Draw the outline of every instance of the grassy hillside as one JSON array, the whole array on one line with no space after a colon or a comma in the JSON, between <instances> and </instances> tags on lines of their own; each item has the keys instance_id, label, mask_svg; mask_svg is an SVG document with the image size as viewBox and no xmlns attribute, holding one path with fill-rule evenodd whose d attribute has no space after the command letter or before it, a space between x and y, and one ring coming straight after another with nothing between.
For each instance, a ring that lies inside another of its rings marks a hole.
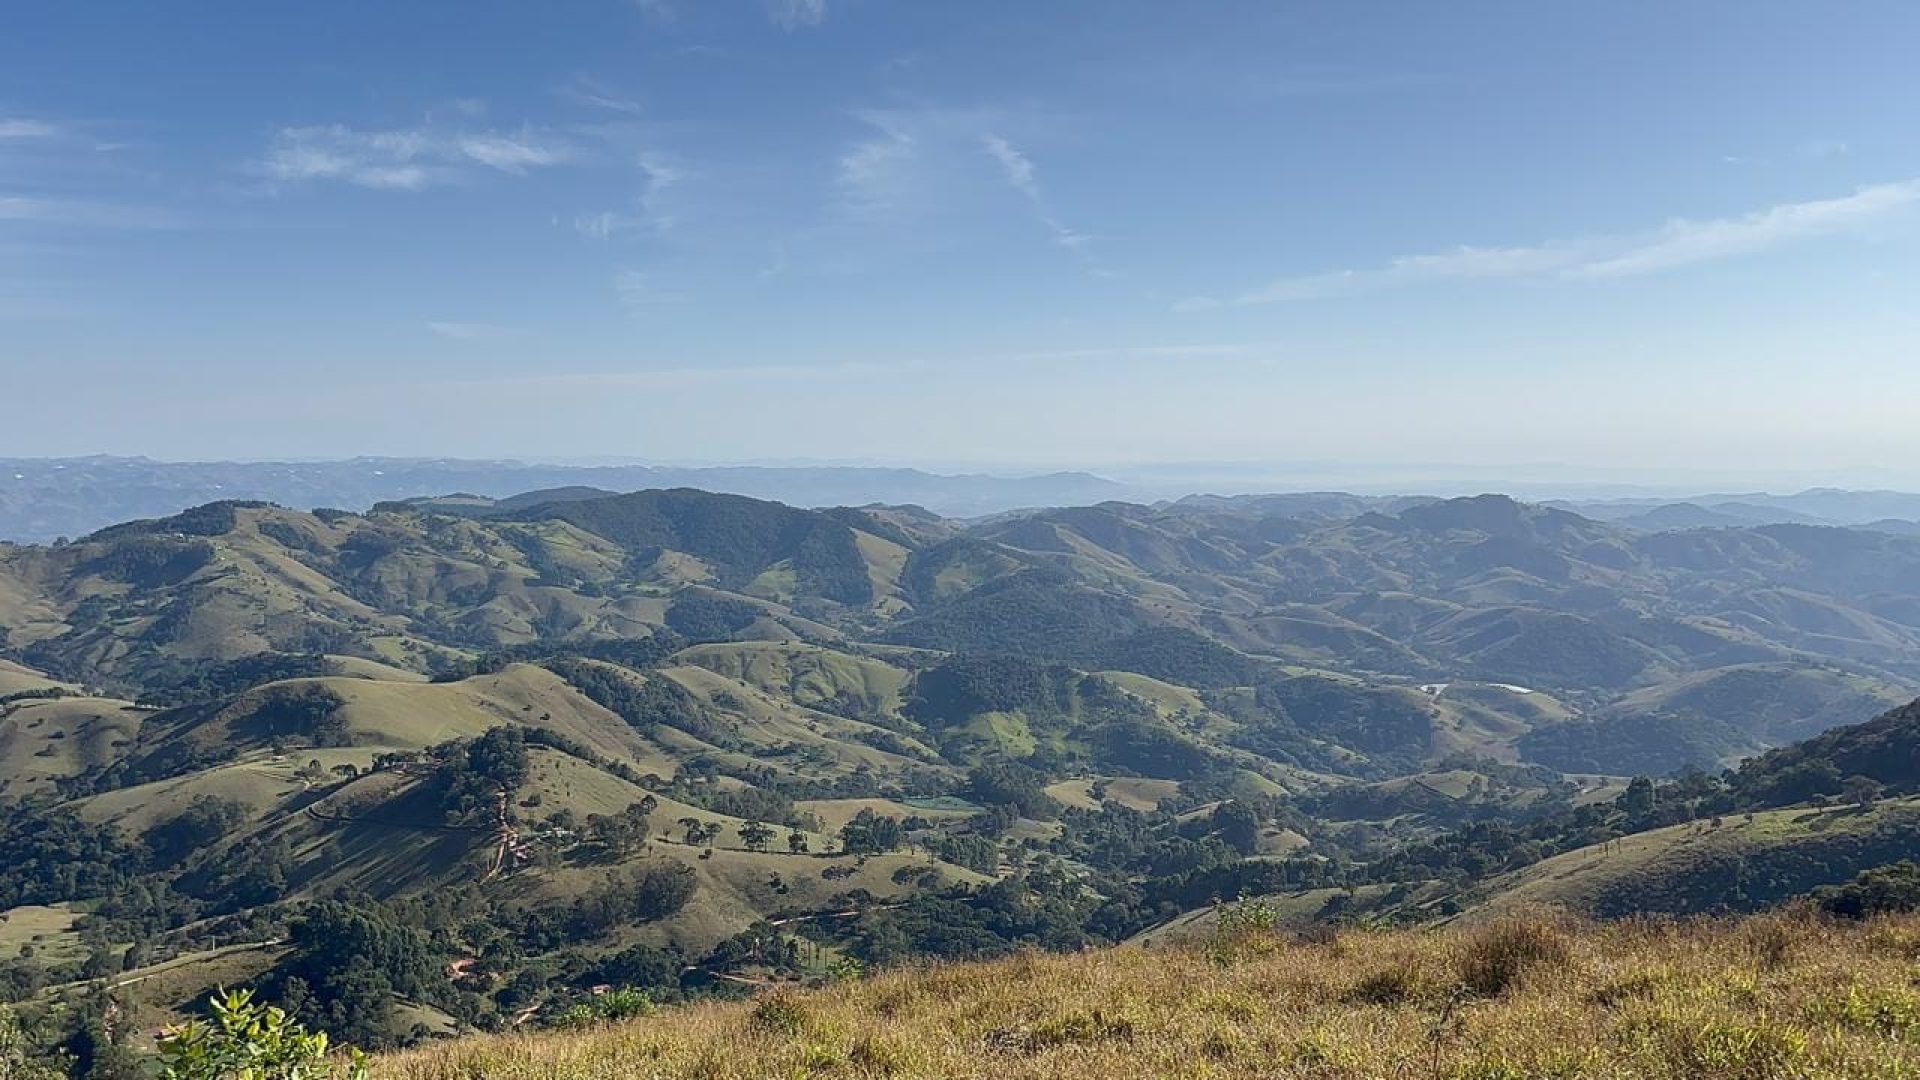
<instances>
[{"instance_id":1,"label":"grassy hillside","mask_svg":"<svg viewBox=\"0 0 1920 1080\"><path fill-rule=\"evenodd\" d=\"M101 768L120 758L133 744L147 711L121 700L81 696L66 696L52 699L27 698L0 705L0 796L15 797L53 790L58 782Z\"/></svg>"},{"instance_id":2,"label":"grassy hillside","mask_svg":"<svg viewBox=\"0 0 1920 1080\"><path fill-rule=\"evenodd\" d=\"M238 973L358 1042L387 1046L426 1029L498 1030L564 1013L600 985L630 985L674 1001L751 983L830 980L851 967L1209 937L1224 901L1253 896L1265 922L1304 929L1355 918L1426 918L1547 901L1601 914L1757 908L1912 853L1920 817L1912 710L1764 755L1732 775L1669 775L1863 718L1920 678L1920 543L1768 528L1644 534L1496 497L1410 502L1352 516L1285 517L1248 507L1102 505L958 523L907 508L816 511L682 490L400 504L361 515L222 503L44 548L0 546L0 910L34 956L0 955L0 992L165 966L148 1013L183 1008L194 971Z\"/></svg>"},{"instance_id":3,"label":"grassy hillside","mask_svg":"<svg viewBox=\"0 0 1920 1080\"><path fill-rule=\"evenodd\" d=\"M1844 881L1864 869L1920 856L1920 799L1886 800L1871 807L1797 807L1722 817L1639 833L1564 853L1487 884L1481 891L1483 913L1546 904L1608 917L1646 913L1680 915L1760 909L1826 884Z\"/></svg>"},{"instance_id":4,"label":"grassy hillside","mask_svg":"<svg viewBox=\"0 0 1920 1080\"><path fill-rule=\"evenodd\" d=\"M1346 931L1309 944L1246 929L1194 943L902 971L821 991L768 993L751 1002L678 1009L633 1022L573 1032L465 1040L377 1059L373 1072L385 1080L610 1080L637 1076L731 1078L783 1076L905 1077L1385 1077L1724 1080L1911 1076L1920 1066L1920 991L1913 986L1912 965L1920 953L1920 919L1841 925L1769 917L1742 923L1598 926L1533 919L1450 933Z\"/></svg>"},{"instance_id":5,"label":"grassy hillside","mask_svg":"<svg viewBox=\"0 0 1920 1080\"><path fill-rule=\"evenodd\" d=\"M1767 748L1799 740L1910 700L1912 695L1899 682L1840 668L1776 663L1734 665L1700 672L1628 694L1590 718L1567 723L1544 723L1520 734L1516 748L1531 759L1569 771L1660 774L1683 766L1717 768Z\"/></svg>"},{"instance_id":6,"label":"grassy hillside","mask_svg":"<svg viewBox=\"0 0 1920 1080\"><path fill-rule=\"evenodd\" d=\"M1125 671L1201 690L1250 684L1274 661L1338 671L1370 681L1507 683L1549 692L1573 711L1560 716L1494 707L1495 715L1449 716L1448 745L1587 771L1662 771L1780 744L1920 686L1920 627L1911 623L1920 540L1874 533L1775 526L1646 534L1495 496L1409 503L1393 514L1300 518L1199 502L1158 509L1117 503L1013 515L975 524L943 521L912 509L814 512L751 499L680 489L619 495L579 490L506 501L478 513L463 500L388 505L370 514L304 514L256 503L221 503L104 530L63 547L0 547L0 651L45 673L131 697L165 694L203 665L262 654L335 654L343 665L373 663L420 674L467 670L488 652L544 653L672 631L693 642L890 642L946 652L1012 652L1087 669ZM888 709L900 689L845 670L782 673L776 660L715 656L700 658L745 681L783 679L804 702ZM1651 745L1655 720L1690 732L1634 760L1606 754L1611 722ZM0 670L0 692L26 677Z\"/></svg>"}]
</instances>

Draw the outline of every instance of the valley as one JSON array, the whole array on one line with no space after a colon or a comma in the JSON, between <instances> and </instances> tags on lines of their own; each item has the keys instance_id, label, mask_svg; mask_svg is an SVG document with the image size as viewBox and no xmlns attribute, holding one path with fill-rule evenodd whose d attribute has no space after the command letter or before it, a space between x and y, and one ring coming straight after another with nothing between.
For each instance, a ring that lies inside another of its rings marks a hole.
<instances>
[{"instance_id":1,"label":"valley","mask_svg":"<svg viewBox=\"0 0 1920 1080\"><path fill-rule=\"evenodd\" d=\"M1236 506L1099 504L956 521L910 505L808 510L738 496L677 490L400 501L361 515L226 501L48 546L0 545L0 811L0 991L47 1023L81 1024L104 986L148 1033L187 1014L215 984L254 984L348 1042L387 1047L447 1033L548 1025L622 986L662 1003L824 981L919 959L986 959L1020 948L1207 941L1227 903L1254 897L1275 927L1482 920L1547 905L1600 917L1757 911L1919 854L1912 747L1878 758L1852 746L1889 723L1907 739L1920 676L1920 538L1790 524L1647 533L1493 495L1298 518Z\"/></svg>"}]
</instances>

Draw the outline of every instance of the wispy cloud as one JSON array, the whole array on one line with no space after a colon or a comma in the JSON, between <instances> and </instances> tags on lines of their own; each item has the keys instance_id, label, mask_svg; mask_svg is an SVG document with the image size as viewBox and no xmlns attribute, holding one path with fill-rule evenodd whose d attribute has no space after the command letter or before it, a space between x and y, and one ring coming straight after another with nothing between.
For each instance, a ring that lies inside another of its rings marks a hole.
<instances>
[{"instance_id":1,"label":"wispy cloud","mask_svg":"<svg viewBox=\"0 0 1920 1080\"><path fill-rule=\"evenodd\" d=\"M776 25L788 30L820 25L825 19L827 12L827 0L768 0L768 16Z\"/></svg>"},{"instance_id":2,"label":"wispy cloud","mask_svg":"<svg viewBox=\"0 0 1920 1080\"><path fill-rule=\"evenodd\" d=\"M1799 157L1816 160L1820 159L1842 157L1849 155L1852 149L1849 143L1841 140L1827 139L1816 139L1803 142L1795 147L1794 152Z\"/></svg>"},{"instance_id":3,"label":"wispy cloud","mask_svg":"<svg viewBox=\"0 0 1920 1080\"><path fill-rule=\"evenodd\" d=\"M633 211L608 211L575 217L573 228L582 235L603 242L628 233L664 233L676 226L678 218L666 208L668 192L688 179L691 174L686 168L661 153L644 152L637 156L635 164L642 177L641 192L635 197Z\"/></svg>"},{"instance_id":4,"label":"wispy cloud","mask_svg":"<svg viewBox=\"0 0 1920 1080\"><path fill-rule=\"evenodd\" d=\"M909 171L918 151L918 140L907 118L899 113L883 110L865 110L856 115L873 130L869 136L856 142L840 156L837 162L837 182L854 210L864 212L884 211L898 206L908 181Z\"/></svg>"},{"instance_id":5,"label":"wispy cloud","mask_svg":"<svg viewBox=\"0 0 1920 1080\"><path fill-rule=\"evenodd\" d=\"M1000 166L1009 184L1032 204L1041 223L1048 229L1056 243L1071 250L1082 251L1092 238L1087 234L1068 228L1053 215L1036 177L1035 167L1029 158L1002 136L989 132L981 137L981 146Z\"/></svg>"},{"instance_id":6,"label":"wispy cloud","mask_svg":"<svg viewBox=\"0 0 1920 1080\"><path fill-rule=\"evenodd\" d=\"M1702 221L1674 220L1652 237L1623 252L1585 263L1570 271L1575 276L1600 278L1626 276L1763 251L1784 242L1856 228L1920 201L1920 179L1863 188L1848 196L1776 206L1735 218Z\"/></svg>"},{"instance_id":7,"label":"wispy cloud","mask_svg":"<svg viewBox=\"0 0 1920 1080\"><path fill-rule=\"evenodd\" d=\"M836 162L843 208L854 217L882 220L891 228L907 220L978 212L993 205L978 198L989 191L997 198L1000 185L1013 189L1054 243L1075 253L1091 272L1104 275L1089 247L1091 236L1066 224L1054 209L1032 158L1003 133L1004 125L1017 119L997 110L930 108L868 109L854 114L869 130L844 150Z\"/></svg>"},{"instance_id":8,"label":"wispy cloud","mask_svg":"<svg viewBox=\"0 0 1920 1080\"><path fill-rule=\"evenodd\" d=\"M1001 166L1010 184L1031 199L1039 200L1041 196L1034 174L1034 168L1030 160L1006 140L997 134L987 133L980 139L984 148Z\"/></svg>"},{"instance_id":9,"label":"wispy cloud","mask_svg":"<svg viewBox=\"0 0 1920 1080\"><path fill-rule=\"evenodd\" d=\"M692 302L692 295L680 290L661 286L650 272L637 270L624 270L614 276L614 290L621 305L629 310L642 311L684 305Z\"/></svg>"},{"instance_id":10,"label":"wispy cloud","mask_svg":"<svg viewBox=\"0 0 1920 1080\"><path fill-rule=\"evenodd\" d=\"M990 355L978 359L993 361L1036 362L1132 361L1189 360L1229 360L1247 357L1256 351L1256 346L1243 344L1169 344L1165 345L1133 345L1041 350Z\"/></svg>"},{"instance_id":11,"label":"wispy cloud","mask_svg":"<svg viewBox=\"0 0 1920 1080\"><path fill-rule=\"evenodd\" d=\"M27 118L11 117L0 117L0 140L20 140L53 138L62 134L62 129L55 125L42 121Z\"/></svg>"},{"instance_id":12,"label":"wispy cloud","mask_svg":"<svg viewBox=\"0 0 1920 1080\"><path fill-rule=\"evenodd\" d=\"M659 368L624 371L585 372L519 375L481 379L408 383L424 390L510 391L524 393L547 391L575 392L596 390L661 389L674 387L734 384L762 384L775 381L809 382L842 378L865 378L923 368L921 362L883 363L848 361L831 363L769 364Z\"/></svg>"},{"instance_id":13,"label":"wispy cloud","mask_svg":"<svg viewBox=\"0 0 1920 1080\"><path fill-rule=\"evenodd\" d=\"M426 325L428 330L438 336L456 341L471 342L500 338L509 334L508 328L497 324L477 322L429 321Z\"/></svg>"},{"instance_id":14,"label":"wispy cloud","mask_svg":"<svg viewBox=\"0 0 1920 1080\"><path fill-rule=\"evenodd\" d=\"M184 223L178 215L157 209L91 201L0 194L0 222L110 229L165 229L178 227Z\"/></svg>"},{"instance_id":15,"label":"wispy cloud","mask_svg":"<svg viewBox=\"0 0 1920 1080\"><path fill-rule=\"evenodd\" d=\"M604 85L597 80L582 74L555 91L558 95L578 104L632 116L641 115L646 109L641 102Z\"/></svg>"},{"instance_id":16,"label":"wispy cloud","mask_svg":"<svg viewBox=\"0 0 1920 1080\"><path fill-rule=\"evenodd\" d=\"M1444 281L1505 280L1538 278L1599 279L1630 277L1759 253L1790 242L1858 229L1920 201L1920 179L1864 187L1847 196L1779 205L1735 217L1700 220L1676 218L1656 229L1642 233L1518 247L1461 247L1446 252L1398 257L1381 266L1283 278L1230 297L1193 297L1175 305L1183 310L1266 304L1309 299L1358 291Z\"/></svg>"},{"instance_id":17,"label":"wispy cloud","mask_svg":"<svg viewBox=\"0 0 1920 1080\"><path fill-rule=\"evenodd\" d=\"M336 124L285 128L276 133L254 170L262 176L281 182L338 181L378 190L412 191L455 182L477 168L517 175L572 160L575 148L557 137L525 127L516 132L491 131L465 132L425 127L371 131Z\"/></svg>"}]
</instances>

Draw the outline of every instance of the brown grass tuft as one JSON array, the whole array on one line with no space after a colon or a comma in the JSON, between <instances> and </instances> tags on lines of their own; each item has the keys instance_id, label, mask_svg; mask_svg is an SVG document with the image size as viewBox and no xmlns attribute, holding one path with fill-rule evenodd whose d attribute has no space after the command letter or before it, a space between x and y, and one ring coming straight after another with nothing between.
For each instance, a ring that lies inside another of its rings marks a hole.
<instances>
[{"instance_id":1,"label":"brown grass tuft","mask_svg":"<svg viewBox=\"0 0 1920 1080\"><path fill-rule=\"evenodd\" d=\"M1521 985L1528 978L1543 972L1563 971L1574 961L1573 934L1566 918L1547 913L1526 913L1502 917L1477 929L1461 943L1458 961L1459 982L1470 992L1486 997L1498 997Z\"/></svg>"},{"instance_id":2,"label":"brown grass tuft","mask_svg":"<svg viewBox=\"0 0 1920 1080\"><path fill-rule=\"evenodd\" d=\"M1541 913L1443 931L1350 931L1325 944L1293 944L1277 933L1245 937L1223 966L1209 946L1130 948L888 972L807 992L781 991L750 1002L698 1004L588 1030L469 1038L384 1057L374 1063L378 1080L754 1080L767 1077L1040 1079L1053 1077L1368 1080L1777 1080L1920 1079L1920 915L1849 924L1800 919L1587 924Z\"/></svg>"}]
</instances>

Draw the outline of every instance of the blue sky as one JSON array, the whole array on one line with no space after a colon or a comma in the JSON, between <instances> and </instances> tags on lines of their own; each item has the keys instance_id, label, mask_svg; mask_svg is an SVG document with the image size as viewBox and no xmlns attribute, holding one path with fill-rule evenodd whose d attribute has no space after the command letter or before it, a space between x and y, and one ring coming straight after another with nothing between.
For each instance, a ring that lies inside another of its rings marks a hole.
<instances>
[{"instance_id":1,"label":"blue sky","mask_svg":"<svg viewBox=\"0 0 1920 1080\"><path fill-rule=\"evenodd\" d=\"M373 1L323 4L17 4L0 32L0 374L10 392L0 454L142 453L164 458L433 454L1062 465L1181 460L1551 463L1659 477L1866 475L1920 461L1920 126L1920 8L1910 3L977 3L859 0Z\"/></svg>"}]
</instances>

